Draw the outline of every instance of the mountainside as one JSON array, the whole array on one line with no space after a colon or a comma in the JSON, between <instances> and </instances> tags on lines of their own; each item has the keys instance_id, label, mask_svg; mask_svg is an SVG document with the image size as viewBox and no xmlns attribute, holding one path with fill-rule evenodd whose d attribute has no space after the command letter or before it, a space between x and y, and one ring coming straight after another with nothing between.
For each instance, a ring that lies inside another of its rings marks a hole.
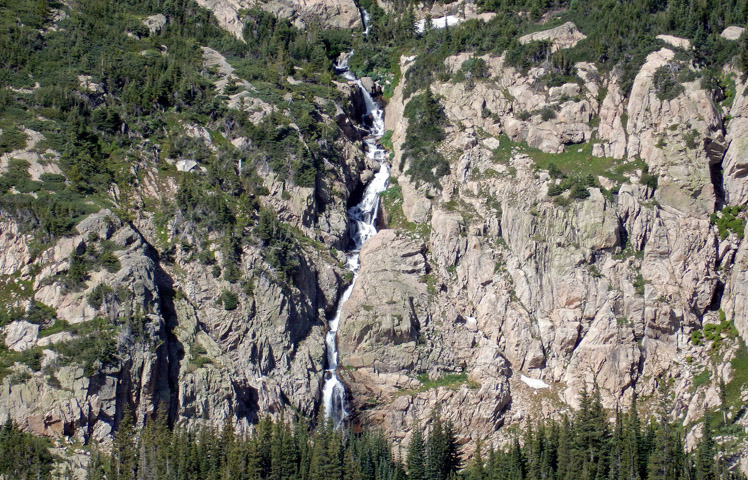
<instances>
[{"instance_id":1,"label":"mountainside","mask_svg":"<svg viewBox=\"0 0 748 480\"><path fill-rule=\"evenodd\" d=\"M639 410L650 416L664 399L673 404L668 417L681 427L687 450L696 446L710 417L729 464L748 473L748 242L744 240L748 195L748 9L738 1L678 2L545 2L463 1L426 4L382 1L107 0L0 2L0 328L0 418L13 420L22 430L53 439L60 453L80 468L89 454L77 446L110 442L129 411L139 429L157 415L186 428L232 424L238 433L253 432L262 417L315 419L323 404L323 385L334 374L345 388L345 424L378 428L394 444L404 446L440 412L470 456L478 444L504 446L532 420L561 418L579 407L583 391L599 390L602 407L613 417L637 399ZM386 148L390 180L367 227L377 229L356 255L353 207L367 198L365 189L383 168L380 147ZM325 336L335 318L337 333L334 373Z\"/></svg>"}]
</instances>

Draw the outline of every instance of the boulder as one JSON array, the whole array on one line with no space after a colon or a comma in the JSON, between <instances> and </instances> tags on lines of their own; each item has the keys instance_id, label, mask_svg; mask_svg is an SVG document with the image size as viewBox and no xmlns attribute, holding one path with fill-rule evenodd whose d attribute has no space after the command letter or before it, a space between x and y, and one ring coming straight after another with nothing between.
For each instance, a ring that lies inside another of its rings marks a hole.
<instances>
[{"instance_id":1,"label":"boulder","mask_svg":"<svg viewBox=\"0 0 748 480\"><path fill-rule=\"evenodd\" d=\"M160 33L163 28L167 23L167 19L165 15L161 14L157 14L149 16L142 20L143 24L148 28L151 35Z\"/></svg>"},{"instance_id":2,"label":"boulder","mask_svg":"<svg viewBox=\"0 0 748 480\"><path fill-rule=\"evenodd\" d=\"M735 41L739 39L743 34L745 32L745 28L737 26L727 26L723 31L720 36L727 40Z\"/></svg>"},{"instance_id":3,"label":"boulder","mask_svg":"<svg viewBox=\"0 0 748 480\"><path fill-rule=\"evenodd\" d=\"M183 159L177 161L176 164L177 171L184 172L190 172L194 170L198 165L197 161L191 160Z\"/></svg>"},{"instance_id":4,"label":"boulder","mask_svg":"<svg viewBox=\"0 0 748 480\"><path fill-rule=\"evenodd\" d=\"M578 42L587 36L579 31L574 23L567 22L562 25L551 29L525 35L519 38L520 43L525 44L537 41L546 40L552 42L552 50L556 51L560 49L571 48L575 46Z\"/></svg>"},{"instance_id":5,"label":"boulder","mask_svg":"<svg viewBox=\"0 0 748 480\"><path fill-rule=\"evenodd\" d=\"M23 320L19 321L15 321L6 326L4 330L5 334L5 346L14 351L20 352L32 348L36 343L39 331L39 325L33 324Z\"/></svg>"},{"instance_id":6,"label":"boulder","mask_svg":"<svg viewBox=\"0 0 748 480\"><path fill-rule=\"evenodd\" d=\"M674 36L661 34L656 36L656 38L672 46L686 50L690 50L692 47L690 41L687 39Z\"/></svg>"}]
</instances>

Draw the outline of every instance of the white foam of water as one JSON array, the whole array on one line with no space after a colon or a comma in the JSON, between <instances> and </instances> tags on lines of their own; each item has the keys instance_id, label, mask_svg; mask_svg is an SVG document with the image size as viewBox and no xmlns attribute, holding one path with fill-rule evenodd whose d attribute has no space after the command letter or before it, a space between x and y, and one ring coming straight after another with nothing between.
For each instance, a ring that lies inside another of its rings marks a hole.
<instances>
[{"instance_id":1,"label":"white foam of water","mask_svg":"<svg viewBox=\"0 0 748 480\"><path fill-rule=\"evenodd\" d=\"M364 141L367 156L379 162L380 168L370 183L366 186L360 202L348 210L349 224L349 235L351 242L351 248L347 254L346 266L353 274L353 279L339 300L334 317L328 321L329 330L326 335L327 359L328 367L325 372L325 382L323 388L323 403L326 414L333 418L333 424L337 427L346 419L347 413L345 403L345 388L337 377L338 357L336 336L344 303L349 299L357 278L360 265L359 252L366 241L377 233L375 225L379 206L379 194L386 189L390 175L390 170L386 160L386 152L378 143L384 132L384 113L361 83L348 69L348 56L343 57L341 61L335 66L348 80L356 83L364 98L366 111L362 122L368 126L369 134ZM363 11L363 19L366 29L364 33L368 33L368 13Z\"/></svg>"}]
</instances>

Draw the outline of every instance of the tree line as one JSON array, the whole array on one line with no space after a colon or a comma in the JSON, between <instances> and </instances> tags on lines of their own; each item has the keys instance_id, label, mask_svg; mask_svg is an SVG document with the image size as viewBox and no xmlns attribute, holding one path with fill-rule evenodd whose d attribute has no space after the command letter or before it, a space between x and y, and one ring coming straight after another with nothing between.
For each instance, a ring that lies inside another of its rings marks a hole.
<instances>
[{"instance_id":1,"label":"tree line","mask_svg":"<svg viewBox=\"0 0 748 480\"><path fill-rule=\"evenodd\" d=\"M195 430L180 428L170 429L164 420L150 420L141 432L136 431L131 415L126 414L109 453L95 453L89 466L89 480L155 479L312 480L443 480L463 478L470 480L737 480L745 478L730 462L730 456L715 439L711 417L704 418L700 442L691 452L685 449L683 427L668 419L671 406L666 399L661 403L656 414L648 419L639 415L636 398L627 411L617 410L613 421L610 412L603 408L598 390L582 392L579 410L556 421L528 422L527 428L514 430L505 447L485 449L480 440L468 463L464 462L463 444L453 424L434 412L425 426L415 423L407 445L392 444L380 431L365 428L359 434L350 429L336 429L321 414L315 428L303 419L292 422L266 417L259 421L251 435L239 435L228 421L220 432L210 428Z\"/></svg>"}]
</instances>

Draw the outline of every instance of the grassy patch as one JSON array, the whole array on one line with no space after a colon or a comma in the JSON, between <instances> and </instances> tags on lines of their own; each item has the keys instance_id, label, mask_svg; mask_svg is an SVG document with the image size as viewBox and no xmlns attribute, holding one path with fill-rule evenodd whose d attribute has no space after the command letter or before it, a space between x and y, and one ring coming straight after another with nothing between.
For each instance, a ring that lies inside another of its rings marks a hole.
<instances>
[{"instance_id":1,"label":"grassy patch","mask_svg":"<svg viewBox=\"0 0 748 480\"><path fill-rule=\"evenodd\" d=\"M476 382L468 380L468 376L465 372L457 374L447 374L439 378L431 380L427 374L420 374L416 377L421 384L422 385L416 388L403 391L402 394L409 395L414 395L428 390L442 387L450 389L457 389L463 385L467 385L471 389L476 389L481 386Z\"/></svg>"},{"instance_id":2,"label":"grassy patch","mask_svg":"<svg viewBox=\"0 0 748 480\"><path fill-rule=\"evenodd\" d=\"M699 388L710 383L711 375L709 371L705 369L705 370L694 376L693 382L693 386L694 390Z\"/></svg>"},{"instance_id":3,"label":"grassy patch","mask_svg":"<svg viewBox=\"0 0 748 480\"><path fill-rule=\"evenodd\" d=\"M39 338L50 336L54 334L66 331L73 331L73 327L67 321L60 319L56 319L53 325L47 328L40 330L39 334Z\"/></svg>"},{"instance_id":4,"label":"grassy patch","mask_svg":"<svg viewBox=\"0 0 748 480\"><path fill-rule=\"evenodd\" d=\"M380 197L387 217L387 226L390 228L404 231L412 235L427 237L430 233L430 228L428 224L420 224L413 222L407 220L402 208L403 202L402 189L400 185L395 185L380 193Z\"/></svg>"},{"instance_id":5,"label":"grassy patch","mask_svg":"<svg viewBox=\"0 0 748 480\"><path fill-rule=\"evenodd\" d=\"M544 152L536 148L529 147L525 142L513 142L506 134L499 137L500 146L493 151L493 160L498 163L508 163L512 156L519 153L525 154L532 158L537 168L543 170L553 170L564 177L577 178L592 176L594 178L601 176L611 179L618 183L625 183L628 179L628 173L644 168L645 164L642 160L638 159L631 161L618 160L611 157L596 157L592 155L593 143L566 145L563 152L557 154Z\"/></svg>"},{"instance_id":6,"label":"grassy patch","mask_svg":"<svg viewBox=\"0 0 748 480\"><path fill-rule=\"evenodd\" d=\"M735 356L731 361L733 377L731 381L725 385L725 395L727 407L746 408L741 399L741 393L743 389L748 383L748 349L743 341L740 339L739 348Z\"/></svg>"}]
</instances>

